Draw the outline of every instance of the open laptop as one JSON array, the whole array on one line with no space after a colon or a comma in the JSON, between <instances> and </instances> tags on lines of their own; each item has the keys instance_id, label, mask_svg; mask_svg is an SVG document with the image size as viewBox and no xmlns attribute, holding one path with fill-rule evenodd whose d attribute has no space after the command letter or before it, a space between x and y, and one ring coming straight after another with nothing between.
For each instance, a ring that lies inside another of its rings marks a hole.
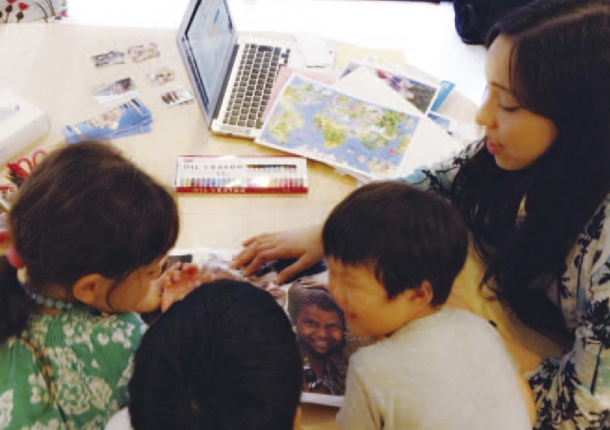
<instances>
[{"instance_id":1,"label":"open laptop","mask_svg":"<svg viewBox=\"0 0 610 430\"><path fill-rule=\"evenodd\" d=\"M289 57L295 55L292 50L294 42L238 36L229 11L227 0L191 0L178 31L178 45L194 88L199 103L209 127L214 133L233 135L253 139L260 135L262 125L261 116L265 108L280 65L287 64Z\"/></svg>"}]
</instances>

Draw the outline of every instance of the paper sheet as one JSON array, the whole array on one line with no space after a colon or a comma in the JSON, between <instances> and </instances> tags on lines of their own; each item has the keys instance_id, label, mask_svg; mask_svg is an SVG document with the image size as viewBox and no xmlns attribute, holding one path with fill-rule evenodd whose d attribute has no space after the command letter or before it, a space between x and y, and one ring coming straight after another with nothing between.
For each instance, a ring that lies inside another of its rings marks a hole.
<instances>
[{"instance_id":1,"label":"paper sheet","mask_svg":"<svg viewBox=\"0 0 610 430\"><path fill-rule=\"evenodd\" d=\"M287 82L293 74L297 73L316 82L331 86L338 78L337 72L326 72L307 69L297 68L282 66L279 70L278 75L277 75L264 112L261 117L261 121L265 121L268 115L275 103L275 101Z\"/></svg>"},{"instance_id":2,"label":"paper sheet","mask_svg":"<svg viewBox=\"0 0 610 430\"><path fill-rule=\"evenodd\" d=\"M390 66L392 68L398 65L402 66L407 64L406 63L404 52L400 50L393 50L371 49L345 45L337 47L335 55L335 61L334 65L335 69L342 69L351 61L368 61L372 58L374 58L374 62L380 65Z\"/></svg>"},{"instance_id":3,"label":"paper sheet","mask_svg":"<svg viewBox=\"0 0 610 430\"><path fill-rule=\"evenodd\" d=\"M420 124L406 151L397 176L405 176L421 166L425 166L444 159L463 148L463 144L453 138L431 119L422 116ZM397 93L390 88L369 69L360 68L334 83L334 87L355 96L380 104L389 108L417 115L422 115L415 106L408 102ZM370 182L363 177L358 179L364 182Z\"/></svg>"}]
</instances>

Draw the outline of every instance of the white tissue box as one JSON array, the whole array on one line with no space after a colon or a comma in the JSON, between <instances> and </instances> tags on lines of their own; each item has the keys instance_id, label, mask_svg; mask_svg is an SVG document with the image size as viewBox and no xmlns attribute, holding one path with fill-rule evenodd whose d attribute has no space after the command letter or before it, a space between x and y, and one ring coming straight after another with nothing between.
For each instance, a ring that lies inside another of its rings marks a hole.
<instances>
[{"instance_id":1,"label":"white tissue box","mask_svg":"<svg viewBox=\"0 0 610 430\"><path fill-rule=\"evenodd\" d=\"M10 160L20 153L28 146L45 135L50 131L50 125L46 113L41 109L30 102L19 97L15 94L7 90L0 90L0 163L4 163Z\"/></svg>"}]
</instances>

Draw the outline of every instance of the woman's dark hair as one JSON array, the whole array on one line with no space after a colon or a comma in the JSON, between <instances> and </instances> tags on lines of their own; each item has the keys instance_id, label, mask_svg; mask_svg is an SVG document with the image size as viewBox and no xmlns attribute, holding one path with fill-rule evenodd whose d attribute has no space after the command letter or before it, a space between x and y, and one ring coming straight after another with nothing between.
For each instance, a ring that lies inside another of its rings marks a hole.
<instances>
[{"instance_id":1,"label":"woman's dark hair","mask_svg":"<svg viewBox=\"0 0 610 430\"><path fill-rule=\"evenodd\" d=\"M408 184L394 181L380 181L365 185L355 190L334 208L324 225L322 234L325 256L334 258L344 265L369 265L374 269L376 278L385 289L390 300L408 289L418 288L424 280L430 282L433 289L431 304L437 306L443 304L448 297L455 279L465 263L468 246L468 232L458 211L448 202L435 195L418 189Z\"/></svg>"},{"instance_id":2,"label":"woman's dark hair","mask_svg":"<svg viewBox=\"0 0 610 430\"><path fill-rule=\"evenodd\" d=\"M307 279L301 279L292 283L287 293L287 311L293 325L296 325L299 316L303 308L312 305L317 306L324 311L329 312L337 312L340 318L343 330L345 330L346 326L343 312L333 299L324 285Z\"/></svg>"},{"instance_id":3,"label":"woman's dark hair","mask_svg":"<svg viewBox=\"0 0 610 430\"><path fill-rule=\"evenodd\" d=\"M166 189L124 157L110 145L96 142L82 142L49 153L20 188L9 214L9 226L16 250L27 270L27 286L34 292L43 292L47 284L64 285L69 296L72 284L83 276L96 273L118 282L140 267L151 263L168 251L176 241L179 229L179 219L174 199ZM24 330L35 303L18 282L16 271L3 256L0 260L0 343Z\"/></svg>"},{"instance_id":4,"label":"woman's dark hair","mask_svg":"<svg viewBox=\"0 0 610 430\"><path fill-rule=\"evenodd\" d=\"M460 169L453 184L452 197L472 232L476 249L488 266L484 281L494 279L494 288L499 299L509 303L523 321L531 326L551 333L563 327L560 312L549 300L545 290L553 279L559 283L566 268L565 260L578 237L610 191L610 2L606 0L539 0L516 10L497 22L491 29L486 41L488 48L499 35L506 37L513 43L509 64L510 87L516 99L523 108L551 120L557 129L557 136L550 149L529 167L520 171L505 171L498 167L493 157L484 146ZM526 215L517 228L517 214L524 198Z\"/></svg>"},{"instance_id":5,"label":"woman's dark hair","mask_svg":"<svg viewBox=\"0 0 610 430\"><path fill-rule=\"evenodd\" d=\"M219 430L241 429L262 430L292 430L302 388L302 362L297 340L287 316L270 294L248 283L231 280L218 280L200 286L183 300L172 305L147 331L135 355L134 372L129 387L131 424L135 430L176 429Z\"/></svg>"}]
</instances>

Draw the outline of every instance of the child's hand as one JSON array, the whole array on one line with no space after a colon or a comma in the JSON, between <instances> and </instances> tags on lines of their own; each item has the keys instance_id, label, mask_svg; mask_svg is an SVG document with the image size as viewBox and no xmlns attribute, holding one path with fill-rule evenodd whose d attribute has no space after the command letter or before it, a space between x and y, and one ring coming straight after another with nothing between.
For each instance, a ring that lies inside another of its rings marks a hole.
<instances>
[{"instance_id":1,"label":"child's hand","mask_svg":"<svg viewBox=\"0 0 610 430\"><path fill-rule=\"evenodd\" d=\"M242 281L249 281L248 279L244 278L240 271L221 265L216 264L212 263L203 263L202 270L206 273L210 274L215 279L226 279Z\"/></svg>"},{"instance_id":2,"label":"child's hand","mask_svg":"<svg viewBox=\"0 0 610 430\"><path fill-rule=\"evenodd\" d=\"M177 262L163 273L159 279L161 290L161 311L164 312L175 302L183 299L189 293L202 283L214 280L214 276L208 272L201 272L196 265L189 263L183 263Z\"/></svg>"}]
</instances>

